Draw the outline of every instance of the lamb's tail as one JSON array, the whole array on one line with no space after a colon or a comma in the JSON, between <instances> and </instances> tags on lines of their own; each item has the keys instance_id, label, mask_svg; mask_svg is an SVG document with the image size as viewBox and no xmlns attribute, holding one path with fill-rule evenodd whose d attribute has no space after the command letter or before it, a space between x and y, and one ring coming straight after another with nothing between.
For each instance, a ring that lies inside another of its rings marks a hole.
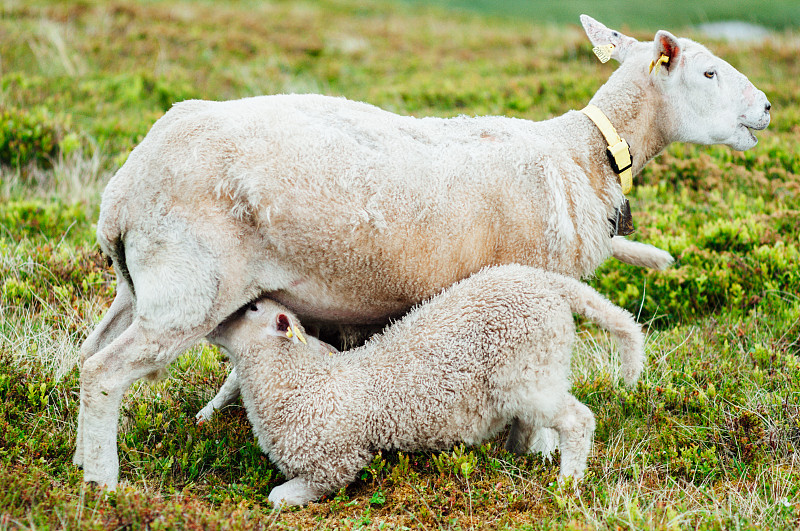
<instances>
[{"instance_id":1,"label":"lamb's tail","mask_svg":"<svg viewBox=\"0 0 800 531\"><path fill-rule=\"evenodd\" d=\"M589 286L577 280L566 277L561 277L563 285L561 292L569 304L572 311L581 314L610 332L614 335L621 357L623 379L627 385L632 385L637 381L643 368L644 352L644 335L639 325L631 313L613 304L598 292Z\"/></svg>"}]
</instances>

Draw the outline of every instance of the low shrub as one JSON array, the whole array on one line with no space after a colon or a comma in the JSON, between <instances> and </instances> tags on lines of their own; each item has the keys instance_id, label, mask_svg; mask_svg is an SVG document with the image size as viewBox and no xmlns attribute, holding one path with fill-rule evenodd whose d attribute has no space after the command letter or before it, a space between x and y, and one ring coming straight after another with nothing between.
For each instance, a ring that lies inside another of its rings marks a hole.
<instances>
[{"instance_id":1,"label":"low shrub","mask_svg":"<svg viewBox=\"0 0 800 531\"><path fill-rule=\"evenodd\" d=\"M0 105L0 163L18 168L31 164L47 167L52 165L53 159L61 153L69 153L78 147L78 139L76 135L69 132L70 118L64 115L54 115L43 108L28 110Z\"/></svg>"}]
</instances>

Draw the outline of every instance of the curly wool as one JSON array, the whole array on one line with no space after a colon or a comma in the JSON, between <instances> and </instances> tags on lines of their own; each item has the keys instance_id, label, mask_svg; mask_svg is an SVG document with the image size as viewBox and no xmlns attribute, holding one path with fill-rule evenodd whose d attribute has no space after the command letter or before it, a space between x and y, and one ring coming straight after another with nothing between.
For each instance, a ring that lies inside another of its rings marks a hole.
<instances>
[{"instance_id":1,"label":"curly wool","mask_svg":"<svg viewBox=\"0 0 800 531\"><path fill-rule=\"evenodd\" d=\"M561 436L562 474L581 476L585 467L594 421L592 414L569 393L569 366L574 335L573 310L612 330L620 344L625 382L634 383L642 370L643 334L631 315L575 279L525 266L511 265L488 268L460 282L415 309L358 349L330 355L311 337L307 345L280 334L273 324L284 319L296 324L296 317L278 303L264 298L219 327L208 338L229 351L238 373L243 401L261 447L288 478L304 482L307 501L348 484L380 448L408 451L448 448L460 441L473 445L497 433L515 418L515 428L527 433L512 433L515 441L529 440L535 427L556 428Z\"/></svg>"}]
</instances>

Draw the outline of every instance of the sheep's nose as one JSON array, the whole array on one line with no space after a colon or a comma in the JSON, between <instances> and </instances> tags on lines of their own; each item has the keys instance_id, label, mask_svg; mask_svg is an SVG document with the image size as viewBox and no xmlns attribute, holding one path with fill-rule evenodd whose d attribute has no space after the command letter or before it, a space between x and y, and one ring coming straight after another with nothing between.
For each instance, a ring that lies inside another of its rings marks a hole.
<instances>
[{"instance_id":1,"label":"sheep's nose","mask_svg":"<svg viewBox=\"0 0 800 531\"><path fill-rule=\"evenodd\" d=\"M765 110L767 113L770 112L771 108L771 105L769 101L767 101L765 105Z\"/></svg>"}]
</instances>

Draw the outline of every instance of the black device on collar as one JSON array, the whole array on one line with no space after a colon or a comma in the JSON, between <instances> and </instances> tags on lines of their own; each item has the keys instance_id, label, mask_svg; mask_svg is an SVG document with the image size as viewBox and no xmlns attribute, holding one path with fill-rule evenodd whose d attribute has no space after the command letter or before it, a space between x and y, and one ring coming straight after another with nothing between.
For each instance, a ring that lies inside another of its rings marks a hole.
<instances>
[{"instance_id":1,"label":"black device on collar","mask_svg":"<svg viewBox=\"0 0 800 531\"><path fill-rule=\"evenodd\" d=\"M613 218L609 218L609 222L611 223L611 237L618 235L623 236L629 235L635 232L635 228L633 224L629 201L625 198L622 204L616 210Z\"/></svg>"}]
</instances>

